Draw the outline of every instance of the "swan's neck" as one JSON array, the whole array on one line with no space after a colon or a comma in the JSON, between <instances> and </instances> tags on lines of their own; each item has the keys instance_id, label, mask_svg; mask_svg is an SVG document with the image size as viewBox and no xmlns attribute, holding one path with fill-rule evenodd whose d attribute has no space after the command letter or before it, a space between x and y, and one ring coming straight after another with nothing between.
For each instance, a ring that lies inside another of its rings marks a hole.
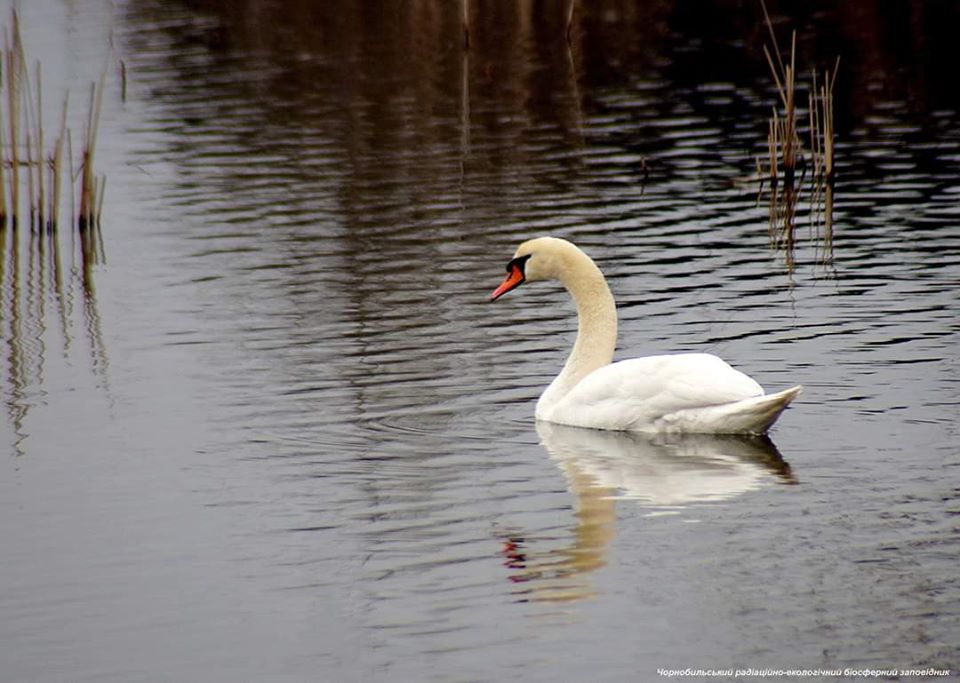
<instances>
[{"instance_id":1,"label":"swan's neck","mask_svg":"<svg viewBox=\"0 0 960 683\"><path fill-rule=\"evenodd\" d=\"M576 305L578 318L578 331L576 341L563 369L539 399L537 410L538 417L560 400L585 377L595 370L612 362L617 339L617 318L615 301L602 273L589 257L578 252L578 258L573 258L559 278L572 296Z\"/></svg>"}]
</instances>

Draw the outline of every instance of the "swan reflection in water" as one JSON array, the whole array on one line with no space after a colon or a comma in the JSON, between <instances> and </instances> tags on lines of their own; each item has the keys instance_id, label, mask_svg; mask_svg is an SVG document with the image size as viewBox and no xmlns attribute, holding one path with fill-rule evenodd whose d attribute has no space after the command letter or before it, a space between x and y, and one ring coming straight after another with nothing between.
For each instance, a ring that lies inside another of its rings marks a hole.
<instances>
[{"instance_id":1,"label":"swan reflection in water","mask_svg":"<svg viewBox=\"0 0 960 683\"><path fill-rule=\"evenodd\" d=\"M564 547L538 551L521 534L512 532L504 535L504 553L511 581L522 586L518 592L524 600L550 602L578 600L595 594L586 575L606 564L607 550L615 535L616 501L625 498L651 509L651 515L673 513L693 505L727 500L774 482L794 484L791 470L770 439L764 436L738 436L691 434L679 435L645 434L582 429L537 421L537 431L542 443L565 475L574 498L574 521L571 537Z\"/></svg>"}]
</instances>

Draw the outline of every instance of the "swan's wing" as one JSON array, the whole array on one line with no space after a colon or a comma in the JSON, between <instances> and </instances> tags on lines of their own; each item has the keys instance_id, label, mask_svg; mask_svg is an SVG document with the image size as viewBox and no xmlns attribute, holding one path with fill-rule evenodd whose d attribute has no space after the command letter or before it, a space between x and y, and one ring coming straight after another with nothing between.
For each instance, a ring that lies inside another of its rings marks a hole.
<instances>
[{"instance_id":1,"label":"swan's wing","mask_svg":"<svg viewBox=\"0 0 960 683\"><path fill-rule=\"evenodd\" d=\"M581 380L554 408L554 418L560 422L588 427L595 426L618 429L642 429L666 416L680 411L728 404L764 394L763 388L751 378L731 367L718 357L708 354L679 354L646 357L622 361L600 368Z\"/></svg>"}]
</instances>

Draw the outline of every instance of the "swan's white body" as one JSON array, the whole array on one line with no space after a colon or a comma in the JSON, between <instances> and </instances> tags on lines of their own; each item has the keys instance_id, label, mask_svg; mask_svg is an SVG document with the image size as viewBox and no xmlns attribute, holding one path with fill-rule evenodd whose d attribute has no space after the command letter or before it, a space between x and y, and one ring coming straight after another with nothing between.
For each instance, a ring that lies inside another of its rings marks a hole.
<instances>
[{"instance_id":1,"label":"swan's white body","mask_svg":"<svg viewBox=\"0 0 960 683\"><path fill-rule=\"evenodd\" d=\"M758 383L714 355L697 353L651 356L612 363L617 337L616 305L602 272L585 253L568 241L547 236L522 243L508 266L508 278L492 295L493 300L527 280L557 279L568 289L576 304L578 316L578 337L562 371L541 395L535 412L538 420L580 427L626 431L706 433L765 433L801 389L800 385L768 396Z\"/></svg>"}]
</instances>

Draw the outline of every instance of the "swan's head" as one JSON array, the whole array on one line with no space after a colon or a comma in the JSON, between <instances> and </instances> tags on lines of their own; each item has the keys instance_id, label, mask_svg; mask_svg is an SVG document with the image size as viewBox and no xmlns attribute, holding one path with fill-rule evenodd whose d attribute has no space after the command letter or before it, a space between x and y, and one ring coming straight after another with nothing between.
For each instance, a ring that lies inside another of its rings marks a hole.
<instances>
[{"instance_id":1,"label":"swan's head","mask_svg":"<svg viewBox=\"0 0 960 683\"><path fill-rule=\"evenodd\" d=\"M564 239L552 237L541 237L524 242L520 245L506 267L507 276L491 295L491 302L524 283L530 281L560 279L569 267L570 259L583 254L576 246Z\"/></svg>"}]
</instances>

